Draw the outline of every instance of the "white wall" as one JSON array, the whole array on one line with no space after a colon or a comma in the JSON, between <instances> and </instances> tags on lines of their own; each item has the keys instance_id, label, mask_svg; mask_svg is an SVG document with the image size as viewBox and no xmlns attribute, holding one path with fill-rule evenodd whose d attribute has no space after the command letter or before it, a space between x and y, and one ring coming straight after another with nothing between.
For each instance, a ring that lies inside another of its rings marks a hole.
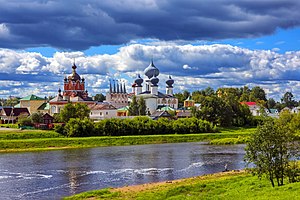
<instances>
[{"instance_id":1,"label":"white wall","mask_svg":"<svg viewBox=\"0 0 300 200\"><path fill-rule=\"evenodd\" d=\"M117 111L116 109L114 110L91 110L90 115L90 119L108 119L117 117Z\"/></svg>"}]
</instances>

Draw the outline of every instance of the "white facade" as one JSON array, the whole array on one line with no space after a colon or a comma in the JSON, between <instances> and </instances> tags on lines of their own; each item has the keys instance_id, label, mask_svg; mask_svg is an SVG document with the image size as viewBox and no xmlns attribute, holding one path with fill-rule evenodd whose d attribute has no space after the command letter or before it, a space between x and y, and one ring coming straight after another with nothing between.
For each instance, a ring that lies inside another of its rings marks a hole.
<instances>
[{"instance_id":1,"label":"white facade","mask_svg":"<svg viewBox=\"0 0 300 200\"><path fill-rule=\"evenodd\" d=\"M113 105L106 103L102 103L98 104L96 103L94 104L89 106L90 110L90 116L89 114L90 119L95 120L97 120L108 119L117 117L117 110Z\"/></svg>"}]
</instances>

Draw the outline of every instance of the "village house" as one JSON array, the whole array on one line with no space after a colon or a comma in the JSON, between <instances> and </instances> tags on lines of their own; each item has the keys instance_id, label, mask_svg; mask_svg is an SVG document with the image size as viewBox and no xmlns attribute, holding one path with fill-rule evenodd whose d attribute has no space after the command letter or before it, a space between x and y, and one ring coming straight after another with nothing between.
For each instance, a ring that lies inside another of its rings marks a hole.
<instances>
[{"instance_id":1,"label":"village house","mask_svg":"<svg viewBox=\"0 0 300 200\"><path fill-rule=\"evenodd\" d=\"M1 110L0 115L1 119L1 123L3 124L10 123L16 123L19 118L22 117L28 117L30 114L27 108L19 108L7 107L3 107Z\"/></svg>"}]
</instances>

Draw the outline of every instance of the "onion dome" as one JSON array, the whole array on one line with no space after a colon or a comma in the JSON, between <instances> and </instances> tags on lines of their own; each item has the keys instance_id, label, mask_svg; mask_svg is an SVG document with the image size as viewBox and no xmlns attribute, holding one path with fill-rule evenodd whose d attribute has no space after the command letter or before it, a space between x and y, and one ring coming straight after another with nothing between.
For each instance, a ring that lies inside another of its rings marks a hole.
<instances>
[{"instance_id":1,"label":"onion dome","mask_svg":"<svg viewBox=\"0 0 300 200\"><path fill-rule=\"evenodd\" d=\"M138 74L137 77L134 82L136 85L136 87L142 87L143 80L140 76L140 74Z\"/></svg>"},{"instance_id":2,"label":"onion dome","mask_svg":"<svg viewBox=\"0 0 300 200\"><path fill-rule=\"evenodd\" d=\"M60 94L61 93L61 89L59 87L58 93Z\"/></svg>"},{"instance_id":3,"label":"onion dome","mask_svg":"<svg viewBox=\"0 0 300 200\"><path fill-rule=\"evenodd\" d=\"M68 79L66 78L68 77L64 77L64 82L67 82Z\"/></svg>"},{"instance_id":4,"label":"onion dome","mask_svg":"<svg viewBox=\"0 0 300 200\"><path fill-rule=\"evenodd\" d=\"M154 86L158 86L157 83L158 85L159 79L155 76L151 78L150 81L153 87Z\"/></svg>"},{"instance_id":5,"label":"onion dome","mask_svg":"<svg viewBox=\"0 0 300 200\"><path fill-rule=\"evenodd\" d=\"M148 67L144 70L145 75L150 79L153 77L155 77L159 75L159 72L158 67L157 69L153 63L153 60L152 60Z\"/></svg>"},{"instance_id":6,"label":"onion dome","mask_svg":"<svg viewBox=\"0 0 300 200\"><path fill-rule=\"evenodd\" d=\"M85 78L82 78L81 81L84 82L85 80Z\"/></svg>"},{"instance_id":7,"label":"onion dome","mask_svg":"<svg viewBox=\"0 0 300 200\"><path fill-rule=\"evenodd\" d=\"M73 71L72 70L72 74L69 74L71 75L67 78L70 79L73 81L75 81L79 80L80 82L81 79L80 77L76 72L77 65L76 67L75 62L72 67Z\"/></svg>"},{"instance_id":8,"label":"onion dome","mask_svg":"<svg viewBox=\"0 0 300 200\"><path fill-rule=\"evenodd\" d=\"M173 87L174 81L171 77L170 75L169 78L166 82L167 86L171 88Z\"/></svg>"}]
</instances>

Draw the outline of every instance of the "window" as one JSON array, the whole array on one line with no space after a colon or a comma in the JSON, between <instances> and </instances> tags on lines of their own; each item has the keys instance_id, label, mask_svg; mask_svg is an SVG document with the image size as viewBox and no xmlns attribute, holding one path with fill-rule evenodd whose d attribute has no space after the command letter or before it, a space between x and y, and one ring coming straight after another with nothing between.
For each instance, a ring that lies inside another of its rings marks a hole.
<instances>
[{"instance_id":1,"label":"window","mask_svg":"<svg viewBox=\"0 0 300 200\"><path fill-rule=\"evenodd\" d=\"M100 112L100 115L102 115L102 112Z\"/></svg>"},{"instance_id":2,"label":"window","mask_svg":"<svg viewBox=\"0 0 300 200\"><path fill-rule=\"evenodd\" d=\"M106 112L106 115L108 115L108 112Z\"/></svg>"},{"instance_id":3,"label":"window","mask_svg":"<svg viewBox=\"0 0 300 200\"><path fill-rule=\"evenodd\" d=\"M56 113L56 106L52 106L51 108L51 112L54 113Z\"/></svg>"}]
</instances>

